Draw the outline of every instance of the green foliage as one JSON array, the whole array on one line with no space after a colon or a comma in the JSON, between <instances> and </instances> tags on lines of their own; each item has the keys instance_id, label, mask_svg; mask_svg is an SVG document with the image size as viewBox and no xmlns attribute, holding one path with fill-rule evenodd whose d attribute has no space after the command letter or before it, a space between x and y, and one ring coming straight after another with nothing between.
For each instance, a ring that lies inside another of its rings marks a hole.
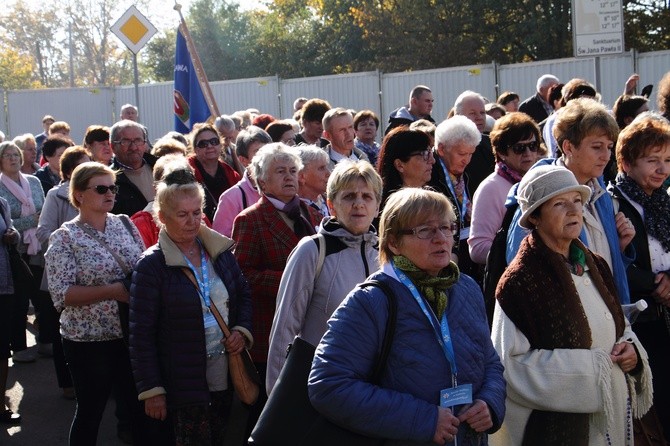
<instances>
[{"instance_id":1,"label":"green foliage","mask_svg":"<svg viewBox=\"0 0 670 446\"><path fill-rule=\"evenodd\" d=\"M155 35L148 43L143 52L143 67L144 77L150 81L159 82L170 81L174 79L175 44L176 40L176 29L171 29Z\"/></svg>"},{"instance_id":2,"label":"green foliage","mask_svg":"<svg viewBox=\"0 0 670 446\"><path fill-rule=\"evenodd\" d=\"M32 80L32 72L33 70L31 57L19 54L19 52L11 48L0 48L0 89L9 90L39 88L40 84Z\"/></svg>"}]
</instances>

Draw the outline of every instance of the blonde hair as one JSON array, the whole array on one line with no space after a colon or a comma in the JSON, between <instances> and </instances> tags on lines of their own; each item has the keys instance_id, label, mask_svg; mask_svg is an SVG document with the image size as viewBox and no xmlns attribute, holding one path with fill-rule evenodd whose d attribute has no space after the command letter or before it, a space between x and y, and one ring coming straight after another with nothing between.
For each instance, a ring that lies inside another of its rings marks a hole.
<instances>
[{"instance_id":1,"label":"blonde hair","mask_svg":"<svg viewBox=\"0 0 670 446\"><path fill-rule=\"evenodd\" d=\"M97 162L90 161L80 164L75 168L70 179L69 198L70 202L75 208L80 209L80 204L75 196L75 192L84 192L88 186L89 182L93 177L107 175L111 175L114 182L116 179L116 172L109 167Z\"/></svg>"},{"instance_id":2,"label":"blonde hair","mask_svg":"<svg viewBox=\"0 0 670 446\"><path fill-rule=\"evenodd\" d=\"M350 185L356 180L361 179L372 188L378 204L381 202L382 186L382 179L372 165L366 161L359 161L355 162L348 160L343 160L336 165L329 177L327 185L327 198L330 202L334 202L339 192L346 187Z\"/></svg>"},{"instance_id":3,"label":"blonde hair","mask_svg":"<svg viewBox=\"0 0 670 446\"><path fill-rule=\"evenodd\" d=\"M414 227L433 217L441 218L445 215L451 223L456 221L455 213L449 200L442 194L431 190L416 188L403 188L391 194L386 201L380 220L379 231L379 239L380 243L379 256L380 264L388 263L394 255L390 248L390 242L399 243L402 239L401 230Z\"/></svg>"}]
</instances>

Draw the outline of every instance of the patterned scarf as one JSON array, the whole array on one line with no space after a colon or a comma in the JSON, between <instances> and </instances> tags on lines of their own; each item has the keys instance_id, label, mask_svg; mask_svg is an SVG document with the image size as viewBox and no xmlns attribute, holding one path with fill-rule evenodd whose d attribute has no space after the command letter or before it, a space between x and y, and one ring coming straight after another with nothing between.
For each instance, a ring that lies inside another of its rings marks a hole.
<instances>
[{"instance_id":1,"label":"patterned scarf","mask_svg":"<svg viewBox=\"0 0 670 446\"><path fill-rule=\"evenodd\" d=\"M439 272L437 276L432 276L420 269L410 260L404 256L394 256L393 261L395 266L406 274L414 284L429 304L437 317L439 321L447 308L448 301L447 290L459 280L460 273L457 265L453 261Z\"/></svg>"},{"instance_id":2,"label":"patterned scarf","mask_svg":"<svg viewBox=\"0 0 670 446\"><path fill-rule=\"evenodd\" d=\"M305 236L314 235L316 232L314 228L307 219L303 216L300 205L301 201L297 194L295 195L292 200L285 204L283 210L294 223L294 233L300 238Z\"/></svg>"},{"instance_id":3,"label":"patterned scarf","mask_svg":"<svg viewBox=\"0 0 670 446\"><path fill-rule=\"evenodd\" d=\"M497 171L496 169L497 174L501 176L511 183L511 184L515 184L521 181L522 175L517 172L511 168L505 163L502 161L497 162Z\"/></svg>"},{"instance_id":4,"label":"patterned scarf","mask_svg":"<svg viewBox=\"0 0 670 446\"><path fill-rule=\"evenodd\" d=\"M449 173L450 178L452 183L454 187L455 197L458 202L459 208L461 207L464 199L464 195L466 192L465 187L464 174L457 177ZM472 204L471 200L467 200L465 215L461 215L461 219L463 220L463 227L469 227L470 225L472 208Z\"/></svg>"},{"instance_id":5,"label":"patterned scarf","mask_svg":"<svg viewBox=\"0 0 670 446\"><path fill-rule=\"evenodd\" d=\"M639 185L627 175L619 174L616 179L616 184L622 192L623 192L634 201L642 206L644 213L644 223L646 228L647 234L652 236L658 240L666 251L670 251L670 227L668 224L667 219L670 214L670 197L663 188L656 189L651 195L646 194Z\"/></svg>"}]
</instances>

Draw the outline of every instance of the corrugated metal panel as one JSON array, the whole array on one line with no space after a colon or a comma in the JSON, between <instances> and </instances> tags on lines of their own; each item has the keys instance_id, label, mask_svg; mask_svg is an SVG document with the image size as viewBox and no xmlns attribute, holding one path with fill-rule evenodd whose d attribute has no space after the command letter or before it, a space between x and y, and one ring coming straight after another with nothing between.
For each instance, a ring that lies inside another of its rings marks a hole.
<instances>
[{"instance_id":1,"label":"corrugated metal panel","mask_svg":"<svg viewBox=\"0 0 670 446\"><path fill-rule=\"evenodd\" d=\"M10 135L9 134L7 118L4 105L5 103L5 91L0 88L0 106L0 121L0 129L5 135L7 139Z\"/></svg>"},{"instance_id":2,"label":"corrugated metal panel","mask_svg":"<svg viewBox=\"0 0 670 446\"><path fill-rule=\"evenodd\" d=\"M279 105L277 96L279 92L278 77L261 77L250 79L225 81L213 82L211 85L212 91L217 102L219 110L221 114L231 114L239 110L245 110L249 108L256 108L262 113L267 113L276 117L279 116Z\"/></svg>"},{"instance_id":3,"label":"corrugated metal panel","mask_svg":"<svg viewBox=\"0 0 670 446\"><path fill-rule=\"evenodd\" d=\"M362 73L334 75L284 80L281 81L281 117L290 118L293 114L293 102L297 97L318 98L326 100L334 107L340 107L357 110L368 109L380 114L379 101L379 76L377 72L364 72Z\"/></svg>"},{"instance_id":4,"label":"corrugated metal panel","mask_svg":"<svg viewBox=\"0 0 670 446\"><path fill-rule=\"evenodd\" d=\"M417 85L426 85L432 90L434 99L433 117L438 123L444 119L453 105L457 97L465 90L473 90L490 99L495 96L495 77L493 65L478 65L452 68L388 74L382 75L382 103L384 128L391 112L399 107L407 105L410 91Z\"/></svg>"},{"instance_id":5,"label":"corrugated metal panel","mask_svg":"<svg viewBox=\"0 0 670 446\"><path fill-rule=\"evenodd\" d=\"M8 92L9 132L13 135L28 133L38 134L42 132L41 119L46 114L51 114L56 120L67 121L71 128L71 137L79 145L82 141L86 128L92 124L101 124L108 125L112 122L112 105L113 89L102 87L100 88L82 88L12 91Z\"/></svg>"},{"instance_id":6,"label":"corrugated metal panel","mask_svg":"<svg viewBox=\"0 0 670 446\"><path fill-rule=\"evenodd\" d=\"M616 100L624 91L625 84L627 80L634 72L633 54L629 53L624 53L616 56L601 57L600 62L600 92L602 97L602 101L608 108L612 108ZM643 88L640 85L638 92Z\"/></svg>"},{"instance_id":7,"label":"corrugated metal panel","mask_svg":"<svg viewBox=\"0 0 670 446\"><path fill-rule=\"evenodd\" d=\"M596 78L594 60L590 58L578 59L574 58L504 65L499 66L499 92L512 91L518 93L522 101L536 93L536 83L538 78L545 74L552 74L558 77L562 82L566 82L571 79L577 77L585 79L594 84Z\"/></svg>"},{"instance_id":8,"label":"corrugated metal panel","mask_svg":"<svg viewBox=\"0 0 670 446\"><path fill-rule=\"evenodd\" d=\"M172 98L173 82L165 82L139 86L139 121L147 127L150 140L154 141L169 131L173 130L174 126L173 116L173 102ZM134 86L123 86L115 88L114 106L113 104L115 120L120 119L120 110L122 106L129 103L137 106Z\"/></svg>"},{"instance_id":9,"label":"corrugated metal panel","mask_svg":"<svg viewBox=\"0 0 670 446\"><path fill-rule=\"evenodd\" d=\"M638 74L640 74L640 87L638 91L645 85L650 84L654 85L650 99L650 108L657 111L657 101L658 83L666 73L670 71L670 51L661 51L650 53L642 53L638 55Z\"/></svg>"}]
</instances>

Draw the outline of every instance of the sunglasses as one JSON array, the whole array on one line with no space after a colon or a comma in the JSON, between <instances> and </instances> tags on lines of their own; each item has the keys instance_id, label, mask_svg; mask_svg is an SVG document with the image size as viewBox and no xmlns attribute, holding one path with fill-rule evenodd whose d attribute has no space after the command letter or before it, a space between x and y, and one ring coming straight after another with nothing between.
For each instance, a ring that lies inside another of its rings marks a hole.
<instances>
[{"instance_id":1,"label":"sunglasses","mask_svg":"<svg viewBox=\"0 0 670 446\"><path fill-rule=\"evenodd\" d=\"M514 153L518 155L523 154L527 149L531 152L537 152L540 146L538 141L534 141L527 143L518 143L513 145L509 147Z\"/></svg>"},{"instance_id":2,"label":"sunglasses","mask_svg":"<svg viewBox=\"0 0 670 446\"><path fill-rule=\"evenodd\" d=\"M118 186L116 185L111 185L107 186L103 185L100 185L96 186L88 187L85 189L94 189L98 194L103 195L105 195L109 190L112 194L116 194L118 190Z\"/></svg>"},{"instance_id":3,"label":"sunglasses","mask_svg":"<svg viewBox=\"0 0 670 446\"><path fill-rule=\"evenodd\" d=\"M215 137L213 138L200 140L196 145L197 148L203 149L208 147L209 146L218 146L220 143L220 139Z\"/></svg>"}]
</instances>

